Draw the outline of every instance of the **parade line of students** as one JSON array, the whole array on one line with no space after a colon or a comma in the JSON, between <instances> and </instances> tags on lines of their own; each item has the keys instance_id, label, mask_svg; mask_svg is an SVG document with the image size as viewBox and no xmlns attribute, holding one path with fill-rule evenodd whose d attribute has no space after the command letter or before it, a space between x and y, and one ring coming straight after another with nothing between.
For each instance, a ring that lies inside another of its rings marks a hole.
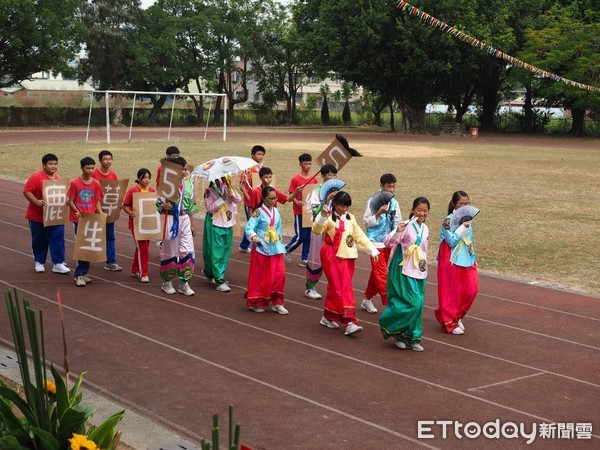
<instances>
[{"instance_id":1,"label":"parade line of students","mask_svg":"<svg viewBox=\"0 0 600 450\"><path fill-rule=\"evenodd\" d=\"M370 255L371 273L360 307L372 315L378 312L371 300L378 294L384 308L378 321L384 339L392 338L399 349L425 350L421 344L423 312L428 264L427 258L429 229L425 222L432 206L425 196L414 199L408 218L403 221L399 202L394 197L397 178L388 172L380 177L380 191L370 198L362 218L363 230L351 212L352 200L334 166L325 165L319 170L323 182L304 200L301 191L310 180L311 158L307 153L299 156L300 172L291 180L287 194L271 186L273 171L264 165L265 147L255 146L250 153L257 166L232 178L226 176L208 183L202 195L206 212L203 239L203 274L218 292L231 292L226 273L233 245L238 205L244 204L247 221L239 251L250 254L247 288L244 295L248 309L256 314L270 310L281 315L290 314L284 305L286 274L285 264L291 262L290 253L302 245L300 266L306 268L305 297L319 301L323 296L317 290L317 284L324 271L328 281L320 324L333 330L342 328L345 335L351 336L362 331L356 312L353 284L353 276L359 249ZM437 272L438 278L438 307L434 314L445 333L462 336L466 329L463 320L478 293L478 272L473 240L473 219L455 212L471 203L468 194L460 190L453 193L440 229ZM166 160L180 168L181 184L175 201L157 197L157 211L165 216L163 239L159 242L161 290L166 294L195 295L190 285L196 265L194 239L196 233L192 217L198 211L197 188L190 179L189 165L176 147L172 146L166 149ZM23 192L29 203L26 215L31 233L35 272L44 272L48 249L53 263L52 272L62 275L72 273L65 261L64 225L44 226L43 184L45 180L58 180L58 156L46 153L42 158L42 168L27 180ZM95 168L95 159L87 157L80 160L81 174L69 184L66 200L76 235L82 213L102 212L101 201L105 194L98 179L118 180L111 166L114 158L111 152L104 150L98 154L99 168ZM149 169L140 167L133 186L127 192L120 208L127 214L135 245L131 276L149 284L149 240L136 240L133 224L136 213L133 200L134 193L156 192L151 185L152 175ZM294 237L286 246L282 239L282 218L276 205L294 202ZM123 269L116 263L114 222L106 225L106 271L119 271ZM90 262L78 260L74 273L74 284L82 288L91 283ZM327 191L327 185L339 186ZM260 180L252 179L256 173Z\"/></svg>"}]
</instances>

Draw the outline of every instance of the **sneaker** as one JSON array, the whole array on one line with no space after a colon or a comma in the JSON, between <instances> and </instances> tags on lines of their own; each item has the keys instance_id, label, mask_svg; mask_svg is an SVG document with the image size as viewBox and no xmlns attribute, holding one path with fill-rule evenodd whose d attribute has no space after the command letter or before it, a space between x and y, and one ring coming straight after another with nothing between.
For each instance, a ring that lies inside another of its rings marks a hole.
<instances>
[{"instance_id":1,"label":"sneaker","mask_svg":"<svg viewBox=\"0 0 600 450\"><path fill-rule=\"evenodd\" d=\"M345 335L347 336L361 332L363 329L363 328L355 323L351 322L346 326Z\"/></svg>"},{"instance_id":2,"label":"sneaker","mask_svg":"<svg viewBox=\"0 0 600 450\"><path fill-rule=\"evenodd\" d=\"M110 263L112 264L105 264L104 269L108 271L121 271L122 269L119 265L115 263Z\"/></svg>"},{"instance_id":3,"label":"sneaker","mask_svg":"<svg viewBox=\"0 0 600 450\"><path fill-rule=\"evenodd\" d=\"M176 291L173 286L171 281L166 281L162 283L161 290L167 294L174 294L177 292Z\"/></svg>"},{"instance_id":4,"label":"sneaker","mask_svg":"<svg viewBox=\"0 0 600 450\"><path fill-rule=\"evenodd\" d=\"M190 287L188 283L185 283L180 285L177 291L178 292L186 296L193 296L195 293Z\"/></svg>"},{"instance_id":5,"label":"sneaker","mask_svg":"<svg viewBox=\"0 0 600 450\"><path fill-rule=\"evenodd\" d=\"M287 263L291 263L291 254L287 252L284 255L285 262Z\"/></svg>"},{"instance_id":6,"label":"sneaker","mask_svg":"<svg viewBox=\"0 0 600 450\"><path fill-rule=\"evenodd\" d=\"M36 272L40 273L45 272L45 268L44 264L36 262L35 263L35 272Z\"/></svg>"},{"instance_id":7,"label":"sneaker","mask_svg":"<svg viewBox=\"0 0 600 450\"><path fill-rule=\"evenodd\" d=\"M300 267L307 267L307 260L301 260L299 264Z\"/></svg>"},{"instance_id":8,"label":"sneaker","mask_svg":"<svg viewBox=\"0 0 600 450\"><path fill-rule=\"evenodd\" d=\"M420 352L424 351L424 347L423 347L418 343L414 343L412 344L411 345L411 349L415 351Z\"/></svg>"},{"instance_id":9,"label":"sneaker","mask_svg":"<svg viewBox=\"0 0 600 450\"><path fill-rule=\"evenodd\" d=\"M461 319L459 319L458 322L458 326L461 330L465 331L465 327Z\"/></svg>"},{"instance_id":10,"label":"sneaker","mask_svg":"<svg viewBox=\"0 0 600 450\"><path fill-rule=\"evenodd\" d=\"M79 287L83 287L86 286L86 282L83 276L81 275L74 278L75 285Z\"/></svg>"},{"instance_id":11,"label":"sneaker","mask_svg":"<svg viewBox=\"0 0 600 450\"><path fill-rule=\"evenodd\" d=\"M329 328L335 329L339 328L339 324L337 322L331 321L327 319L323 316L320 321L320 324Z\"/></svg>"},{"instance_id":12,"label":"sneaker","mask_svg":"<svg viewBox=\"0 0 600 450\"><path fill-rule=\"evenodd\" d=\"M148 276L144 276L140 278L141 283L149 283L149 281L150 281Z\"/></svg>"},{"instance_id":13,"label":"sneaker","mask_svg":"<svg viewBox=\"0 0 600 450\"><path fill-rule=\"evenodd\" d=\"M220 292L230 292L231 290L231 289L227 282L223 282L216 287L216 290Z\"/></svg>"},{"instance_id":14,"label":"sneaker","mask_svg":"<svg viewBox=\"0 0 600 450\"><path fill-rule=\"evenodd\" d=\"M251 248L245 248L239 247L239 252L244 253L251 253Z\"/></svg>"},{"instance_id":15,"label":"sneaker","mask_svg":"<svg viewBox=\"0 0 600 450\"><path fill-rule=\"evenodd\" d=\"M258 313L261 313L265 312L265 309L257 306L253 306L249 308L251 310Z\"/></svg>"},{"instance_id":16,"label":"sneaker","mask_svg":"<svg viewBox=\"0 0 600 450\"><path fill-rule=\"evenodd\" d=\"M271 308L272 311L277 313L281 315L285 315L289 314L288 310L282 305L273 305Z\"/></svg>"},{"instance_id":17,"label":"sneaker","mask_svg":"<svg viewBox=\"0 0 600 450\"><path fill-rule=\"evenodd\" d=\"M396 339L395 344L399 349L405 349L407 348L406 344L403 341L397 340Z\"/></svg>"},{"instance_id":18,"label":"sneaker","mask_svg":"<svg viewBox=\"0 0 600 450\"><path fill-rule=\"evenodd\" d=\"M82 276L86 284L88 284L92 282L92 280L91 276L87 273L86 273L82 275Z\"/></svg>"},{"instance_id":19,"label":"sneaker","mask_svg":"<svg viewBox=\"0 0 600 450\"><path fill-rule=\"evenodd\" d=\"M451 334L458 335L462 335L464 334L464 330L459 327L456 327L456 328L452 330Z\"/></svg>"},{"instance_id":20,"label":"sneaker","mask_svg":"<svg viewBox=\"0 0 600 450\"><path fill-rule=\"evenodd\" d=\"M70 272L70 270L64 263L60 263L58 264L54 264L52 270L52 272L62 274L66 274Z\"/></svg>"},{"instance_id":21,"label":"sneaker","mask_svg":"<svg viewBox=\"0 0 600 450\"><path fill-rule=\"evenodd\" d=\"M140 277L139 273L133 273L133 271L130 275L131 277L136 278L140 278Z\"/></svg>"},{"instance_id":22,"label":"sneaker","mask_svg":"<svg viewBox=\"0 0 600 450\"><path fill-rule=\"evenodd\" d=\"M373 305L371 300L366 298L362 300L361 305L362 309L366 310L367 312L372 314L377 313L377 309Z\"/></svg>"},{"instance_id":23,"label":"sneaker","mask_svg":"<svg viewBox=\"0 0 600 450\"><path fill-rule=\"evenodd\" d=\"M323 297L313 288L305 290L305 296L311 299L320 299Z\"/></svg>"}]
</instances>

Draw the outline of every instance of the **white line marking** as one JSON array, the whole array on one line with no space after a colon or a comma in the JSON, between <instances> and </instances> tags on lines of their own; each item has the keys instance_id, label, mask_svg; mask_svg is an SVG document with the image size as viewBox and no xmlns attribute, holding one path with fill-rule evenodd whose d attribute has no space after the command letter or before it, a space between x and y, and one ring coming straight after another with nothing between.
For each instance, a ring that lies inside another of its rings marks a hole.
<instances>
[{"instance_id":1,"label":"white line marking","mask_svg":"<svg viewBox=\"0 0 600 450\"><path fill-rule=\"evenodd\" d=\"M530 378L546 374L543 372L538 372L536 373L524 376L518 377L503 381L486 385L481 386L468 389L470 391L475 391L485 389L487 388L505 384L511 383L516 381Z\"/></svg>"}]
</instances>

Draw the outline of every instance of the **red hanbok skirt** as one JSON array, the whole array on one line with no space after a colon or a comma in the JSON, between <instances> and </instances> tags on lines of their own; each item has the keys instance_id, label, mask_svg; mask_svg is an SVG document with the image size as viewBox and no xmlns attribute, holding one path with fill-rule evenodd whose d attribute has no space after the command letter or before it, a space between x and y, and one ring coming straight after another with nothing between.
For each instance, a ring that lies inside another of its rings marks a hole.
<instances>
[{"instance_id":1,"label":"red hanbok skirt","mask_svg":"<svg viewBox=\"0 0 600 450\"><path fill-rule=\"evenodd\" d=\"M256 307L267 308L270 301L275 305L282 305L284 301L285 269L284 256L281 254L270 256L266 256L258 252L253 245L250 261L247 290L245 295L248 307Z\"/></svg>"}]
</instances>

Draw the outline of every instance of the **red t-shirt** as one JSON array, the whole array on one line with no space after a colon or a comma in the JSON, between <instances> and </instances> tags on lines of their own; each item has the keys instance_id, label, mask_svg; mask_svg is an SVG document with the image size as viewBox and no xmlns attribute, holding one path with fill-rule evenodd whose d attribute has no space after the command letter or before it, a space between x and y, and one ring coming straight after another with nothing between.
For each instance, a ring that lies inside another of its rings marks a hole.
<instances>
[{"instance_id":1,"label":"red t-shirt","mask_svg":"<svg viewBox=\"0 0 600 450\"><path fill-rule=\"evenodd\" d=\"M123 202L123 206L127 206L130 210L134 211L133 204L133 194L139 192L143 192L139 185L137 184L129 189L126 194ZM134 228L133 222L133 218L129 216L129 229L133 230ZM155 188L148 186L148 192L156 192Z\"/></svg>"},{"instance_id":2,"label":"red t-shirt","mask_svg":"<svg viewBox=\"0 0 600 450\"><path fill-rule=\"evenodd\" d=\"M262 185L253 189L250 196L250 206L253 210L257 208L260 203L262 199ZM287 200L287 195L275 188L275 191L277 195L277 201L274 206L277 207L277 203L282 204L285 204Z\"/></svg>"},{"instance_id":3,"label":"red t-shirt","mask_svg":"<svg viewBox=\"0 0 600 450\"><path fill-rule=\"evenodd\" d=\"M90 184L85 184L80 176L71 181L67 195L74 203L77 208L80 212L92 213L96 213L96 205L104 196L100 183L96 180L92 178ZM75 216L74 211L70 208L70 222L77 222L78 218Z\"/></svg>"},{"instance_id":4,"label":"red t-shirt","mask_svg":"<svg viewBox=\"0 0 600 450\"><path fill-rule=\"evenodd\" d=\"M288 191L291 193L299 186L305 185L312 177L310 175L306 178L300 174L296 174L292 179L290 183ZM294 215L302 215L303 211L303 207L294 203L293 206L293 211ZM302 192L300 191L295 198L300 201L302 200Z\"/></svg>"},{"instance_id":5,"label":"red t-shirt","mask_svg":"<svg viewBox=\"0 0 600 450\"><path fill-rule=\"evenodd\" d=\"M119 180L115 171L109 169L109 174L105 175L101 172L100 172L99 168L95 168L93 172L92 173L92 178L96 179L97 180Z\"/></svg>"},{"instance_id":6,"label":"red t-shirt","mask_svg":"<svg viewBox=\"0 0 600 450\"><path fill-rule=\"evenodd\" d=\"M55 179L60 179L60 176L56 172L55 176L48 176L43 169L32 174L27 181L23 190L23 193L32 192L36 199L41 200L43 197L43 181ZM26 211L25 218L36 222L43 223L43 206L37 206L30 202L29 203Z\"/></svg>"}]
</instances>

